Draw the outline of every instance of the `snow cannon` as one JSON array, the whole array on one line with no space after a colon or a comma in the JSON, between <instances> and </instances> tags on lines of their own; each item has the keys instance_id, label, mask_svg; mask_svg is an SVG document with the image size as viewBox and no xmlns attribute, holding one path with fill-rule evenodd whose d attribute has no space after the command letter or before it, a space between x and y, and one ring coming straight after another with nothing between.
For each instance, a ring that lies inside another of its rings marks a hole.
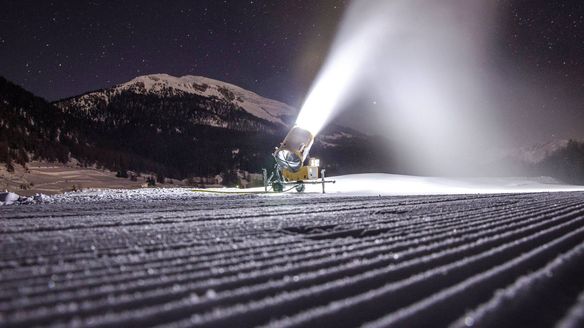
<instances>
[{"instance_id":1,"label":"snow cannon","mask_svg":"<svg viewBox=\"0 0 584 328\"><path fill-rule=\"evenodd\" d=\"M273 154L276 163L273 172L268 179L267 172L264 168L264 187L267 192L270 185L273 192L283 192L285 187L291 185L290 189L295 189L299 192L305 191L305 184L310 184L321 183L324 192L324 184L330 182L335 183L331 180L328 181L324 179L325 169L321 170L321 181L318 181L320 160L316 158L310 158L307 165L304 164L308 156L310 149L314 142L314 137L311 132L298 126L294 126L286 136L280 146L276 148Z\"/></svg>"},{"instance_id":2,"label":"snow cannon","mask_svg":"<svg viewBox=\"0 0 584 328\"><path fill-rule=\"evenodd\" d=\"M276 150L273 155L279 168L282 170L286 170L295 173L300 171L314 141L314 136L308 131L297 126L294 126L289 132L281 144Z\"/></svg>"}]
</instances>

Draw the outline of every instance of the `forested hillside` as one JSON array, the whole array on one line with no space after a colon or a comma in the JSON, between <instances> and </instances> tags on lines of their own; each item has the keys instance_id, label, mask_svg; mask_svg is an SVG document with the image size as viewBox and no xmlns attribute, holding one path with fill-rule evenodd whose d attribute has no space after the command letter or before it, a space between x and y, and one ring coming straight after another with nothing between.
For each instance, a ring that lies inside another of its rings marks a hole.
<instances>
[{"instance_id":1,"label":"forested hillside","mask_svg":"<svg viewBox=\"0 0 584 328\"><path fill-rule=\"evenodd\" d=\"M109 94L107 99L93 93L51 104L2 78L0 84L1 113L0 122L0 160L10 168L16 165L22 165L33 159L67 162L74 158L83 166L97 165L115 171L124 173L128 170L152 173L165 177L182 179L194 176L212 176L218 174L229 174L239 169L251 172L261 172L261 168L270 168L273 164L271 153L288 131L289 126L278 121L262 119L227 100L218 97L184 93L163 94L139 93L128 90ZM349 129L332 126L317 141L312 152L320 156L330 173L348 173L383 169L383 162L373 157L375 142L367 137Z\"/></svg>"}]
</instances>

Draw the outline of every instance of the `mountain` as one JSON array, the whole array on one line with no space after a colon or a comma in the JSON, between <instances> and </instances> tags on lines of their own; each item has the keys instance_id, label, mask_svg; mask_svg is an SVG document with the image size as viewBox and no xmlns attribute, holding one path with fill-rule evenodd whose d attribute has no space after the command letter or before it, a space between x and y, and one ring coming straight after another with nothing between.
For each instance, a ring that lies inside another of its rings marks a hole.
<instances>
[{"instance_id":1,"label":"mountain","mask_svg":"<svg viewBox=\"0 0 584 328\"><path fill-rule=\"evenodd\" d=\"M51 103L0 77L0 160L10 171L16 165L23 165L32 160L43 160L107 168L125 175L128 170L172 178L208 177L221 174L231 181L237 170L260 173L262 168L272 168L274 163L271 154L287 133L297 114L297 110L283 103L268 99L228 83L195 76L173 77L164 73L137 77L125 83ZM396 172L396 167L391 165L391 159L387 158L383 138L364 135L351 129L331 124L317 136L311 155L318 156L329 174L341 174L371 172ZM552 176L567 183L584 184L584 142L561 140L522 149L508 154L507 158L517 163L517 171L522 175Z\"/></svg>"},{"instance_id":2,"label":"mountain","mask_svg":"<svg viewBox=\"0 0 584 328\"><path fill-rule=\"evenodd\" d=\"M51 104L1 77L0 78L0 162L6 163L10 172L13 168L13 162L23 165L30 160L41 158L50 161L59 161L64 162L69 160L71 149L80 150L88 142L80 131L84 126L79 122Z\"/></svg>"},{"instance_id":3,"label":"mountain","mask_svg":"<svg viewBox=\"0 0 584 328\"><path fill-rule=\"evenodd\" d=\"M113 87L58 101L54 104L66 111L83 111L94 119L104 121L107 117L107 110L119 105L118 100L130 97L137 99L151 100L155 98L162 99L158 104L161 116L166 114L164 110L180 107L192 109L190 123L241 130L255 130L265 128L271 129L289 125L297 115L296 109L283 103L262 97L254 93L231 84L199 76L192 76L174 77L167 74L153 74L134 78L130 81ZM120 111L129 110L123 107ZM260 127L252 122L259 123Z\"/></svg>"},{"instance_id":4,"label":"mountain","mask_svg":"<svg viewBox=\"0 0 584 328\"><path fill-rule=\"evenodd\" d=\"M505 152L505 154L500 160L515 171L523 175L544 176L553 177L565 183L584 185L584 141L571 139L562 139L534 145L529 147L524 147L510 151Z\"/></svg>"},{"instance_id":5,"label":"mountain","mask_svg":"<svg viewBox=\"0 0 584 328\"><path fill-rule=\"evenodd\" d=\"M509 157L517 161L528 164L537 164L541 162L552 155L560 150L564 149L569 145L570 140L564 139L555 140L544 143L534 145L527 147L523 147L509 153Z\"/></svg>"},{"instance_id":6,"label":"mountain","mask_svg":"<svg viewBox=\"0 0 584 328\"><path fill-rule=\"evenodd\" d=\"M570 140L566 142L564 147L559 148L551 153L541 161L535 164L536 171L541 175L548 175L553 176L567 183L582 185L584 185L584 142L575 140Z\"/></svg>"},{"instance_id":7,"label":"mountain","mask_svg":"<svg viewBox=\"0 0 584 328\"><path fill-rule=\"evenodd\" d=\"M228 83L197 76L174 77L166 74L155 74L137 77L125 83L62 100L50 104L5 80L0 95L4 105L0 118L1 122L0 144L10 155L2 161L11 163L22 152L21 164L32 158L66 161L74 158L83 166L98 165L124 174L129 170L182 179L195 176L232 175L239 169L251 172L261 172L261 168L271 168L273 164L271 153L284 137L297 114L297 110L283 103L268 99ZM344 173L380 170L384 164L374 159L377 140L349 129L331 125L317 138L311 154L320 156L329 173Z\"/></svg>"}]
</instances>

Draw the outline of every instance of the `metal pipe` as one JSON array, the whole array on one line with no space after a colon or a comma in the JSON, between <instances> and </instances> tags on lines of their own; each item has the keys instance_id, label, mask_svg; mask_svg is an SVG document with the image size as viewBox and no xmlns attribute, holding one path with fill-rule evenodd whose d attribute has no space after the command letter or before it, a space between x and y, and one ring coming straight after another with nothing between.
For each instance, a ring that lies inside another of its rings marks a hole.
<instances>
[{"instance_id":1,"label":"metal pipe","mask_svg":"<svg viewBox=\"0 0 584 328\"><path fill-rule=\"evenodd\" d=\"M266 193L268 189L267 185L268 187L267 175L267 171L264 167L262 170L263 176L263 182L265 191Z\"/></svg>"}]
</instances>

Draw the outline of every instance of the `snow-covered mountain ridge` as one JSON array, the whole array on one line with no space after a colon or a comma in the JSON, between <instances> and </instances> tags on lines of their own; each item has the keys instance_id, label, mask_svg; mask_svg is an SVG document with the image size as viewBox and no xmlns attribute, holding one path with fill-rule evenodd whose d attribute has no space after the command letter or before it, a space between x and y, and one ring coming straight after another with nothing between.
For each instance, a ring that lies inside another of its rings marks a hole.
<instances>
[{"instance_id":1,"label":"snow-covered mountain ridge","mask_svg":"<svg viewBox=\"0 0 584 328\"><path fill-rule=\"evenodd\" d=\"M181 131L188 126L207 126L265 133L284 133L289 129L298 113L297 109L284 103L263 97L253 92L232 84L200 76L188 75L177 77L166 74L153 74L136 77L127 82L108 88L90 92L77 96L55 102L58 107L77 116L82 116L100 124L124 125L128 122L144 120L144 116L135 117L136 107L142 107L141 112L146 109L154 116L163 120L171 116L180 115L179 121L187 126L160 126L157 120L151 122L152 128L156 128L159 133L168 130ZM335 147L345 144L355 137L365 137L363 134L348 128L337 126L326 127L317 137L316 144L326 147ZM155 96L154 100L146 98Z\"/></svg>"},{"instance_id":2,"label":"snow-covered mountain ridge","mask_svg":"<svg viewBox=\"0 0 584 328\"><path fill-rule=\"evenodd\" d=\"M553 154L558 151L566 148L571 140L565 139L560 139L534 145L527 147L523 147L508 153L508 157L519 161L524 163L531 164L537 164L541 162ZM580 142L584 142L584 141L580 140L574 140Z\"/></svg>"},{"instance_id":3,"label":"snow-covered mountain ridge","mask_svg":"<svg viewBox=\"0 0 584 328\"><path fill-rule=\"evenodd\" d=\"M166 74L152 74L137 77L125 83L119 84L111 88L90 92L86 94L56 102L57 106L68 109L73 108L86 110L90 111L98 107L109 104L112 97L128 92L136 94L153 95L166 98L175 96L190 95L196 95L215 99L242 109L251 115L270 122L287 125L290 117L296 117L298 110L284 103L263 97L255 93L232 84L200 76L189 75L177 77Z\"/></svg>"}]
</instances>

